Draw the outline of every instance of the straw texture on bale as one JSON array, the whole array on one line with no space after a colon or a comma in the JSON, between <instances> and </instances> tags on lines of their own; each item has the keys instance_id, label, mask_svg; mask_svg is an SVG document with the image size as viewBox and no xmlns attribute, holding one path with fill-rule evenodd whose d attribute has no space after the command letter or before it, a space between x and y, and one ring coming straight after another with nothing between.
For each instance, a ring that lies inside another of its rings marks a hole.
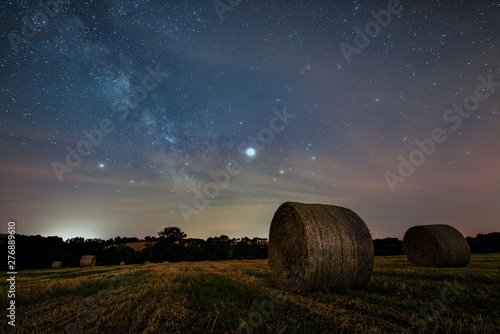
<instances>
[{"instance_id":1,"label":"straw texture on bale","mask_svg":"<svg viewBox=\"0 0 500 334\"><path fill-rule=\"evenodd\" d=\"M411 227L405 234L403 240L403 248L406 255L410 262L415 266L432 267L453 267L466 266L470 260L470 249L467 242L461 233L452 226L440 224L434 225L420 225Z\"/></svg>"},{"instance_id":2,"label":"straw texture on bale","mask_svg":"<svg viewBox=\"0 0 500 334\"><path fill-rule=\"evenodd\" d=\"M52 266L51 264L51 269L58 269L62 268L62 262L60 261L53 261Z\"/></svg>"},{"instance_id":3,"label":"straw texture on bale","mask_svg":"<svg viewBox=\"0 0 500 334\"><path fill-rule=\"evenodd\" d=\"M323 288L333 288L340 287L353 288L367 286L373 272L374 252L373 241L366 225L356 213L349 209L337 206L318 204L308 204L293 202L285 202L278 208L271 223L269 238L269 264L273 278L278 286L284 290L302 292Z\"/></svg>"},{"instance_id":4,"label":"straw texture on bale","mask_svg":"<svg viewBox=\"0 0 500 334\"><path fill-rule=\"evenodd\" d=\"M92 255L85 255L81 258L80 263L80 267L91 267L95 266L96 262L96 257Z\"/></svg>"}]
</instances>

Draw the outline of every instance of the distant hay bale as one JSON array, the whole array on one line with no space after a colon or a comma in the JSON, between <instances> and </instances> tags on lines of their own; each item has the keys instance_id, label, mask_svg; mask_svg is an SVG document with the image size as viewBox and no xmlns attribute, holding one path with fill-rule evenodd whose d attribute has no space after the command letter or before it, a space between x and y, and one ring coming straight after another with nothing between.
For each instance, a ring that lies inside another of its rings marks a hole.
<instances>
[{"instance_id":1,"label":"distant hay bale","mask_svg":"<svg viewBox=\"0 0 500 334\"><path fill-rule=\"evenodd\" d=\"M125 263L126 262L122 261L120 263L121 267L123 265L125 265Z\"/></svg>"},{"instance_id":2,"label":"distant hay bale","mask_svg":"<svg viewBox=\"0 0 500 334\"><path fill-rule=\"evenodd\" d=\"M410 262L415 266L432 267L453 267L466 266L470 260L470 249L467 242L461 233L452 226L440 224L434 225L420 225L411 227L405 234L403 240L403 248L406 255Z\"/></svg>"},{"instance_id":3,"label":"distant hay bale","mask_svg":"<svg viewBox=\"0 0 500 334\"><path fill-rule=\"evenodd\" d=\"M343 287L350 288L363 287L367 285L372 275L374 259L374 247L370 232L361 218L352 210L338 206L318 204L308 204L293 202L285 202L278 208L271 223L269 238L269 265L271 269L273 278L278 286L284 290L302 292L326 287L330 288Z\"/></svg>"},{"instance_id":4,"label":"distant hay bale","mask_svg":"<svg viewBox=\"0 0 500 334\"><path fill-rule=\"evenodd\" d=\"M62 268L62 262L60 261L53 261L52 266L51 264L51 269L58 269Z\"/></svg>"},{"instance_id":5,"label":"distant hay bale","mask_svg":"<svg viewBox=\"0 0 500 334\"><path fill-rule=\"evenodd\" d=\"M150 261L145 261L144 264L150 264Z\"/></svg>"},{"instance_id":6,"label":"distant hay bale","mask_svg":"<svg viewBox=\"0 0 500 334\"><path fill-rule=\"evenodd\" d=\"M91 267L95 266L96 262L96 257L92 255L85 255L81 258L80 263L80 267Z\"/></svg>"}]
</instances>

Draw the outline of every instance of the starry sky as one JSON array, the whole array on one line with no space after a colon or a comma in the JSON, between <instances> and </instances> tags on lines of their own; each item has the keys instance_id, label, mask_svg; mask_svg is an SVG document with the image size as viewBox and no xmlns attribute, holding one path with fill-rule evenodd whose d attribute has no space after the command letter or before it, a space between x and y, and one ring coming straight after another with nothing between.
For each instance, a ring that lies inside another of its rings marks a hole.
<instances>
[{"instance_id":1,"label":"starry sky","mask_svg":"<svg viewBox=\"0 0 500 334\"><path fill-rule=\"evenodd\" d=\"M94 238L154 235L166 226L178 226L190 237L204 238L225 234L231 237L267 237L272 216L280 204L286 201L332 204L351 208L366 222L374 238L401 237L413 224L451 224L467 236L500 230L500 134L500 3L496 1L224 1L60 1L44 7L34 1L2 1L0 5L0 209L1 232L7 231L7 220L15 219L18 233Z\"/></svg>"}]
</instances>

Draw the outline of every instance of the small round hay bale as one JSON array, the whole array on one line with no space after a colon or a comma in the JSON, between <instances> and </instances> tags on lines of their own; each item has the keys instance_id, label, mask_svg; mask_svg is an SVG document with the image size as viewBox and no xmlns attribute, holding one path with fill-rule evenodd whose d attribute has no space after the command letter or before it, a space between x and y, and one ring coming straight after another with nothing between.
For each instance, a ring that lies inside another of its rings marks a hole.
<instances>
[{"instance_id":1,"label":"small round hay bale","mask_svg":"<svg viewBox=\"0 0 500 334\"><path fill-rule=\"evenodd\" d=\"M52 266L51 264L51 269L58 269L62 268L62 262L60 261L53 261Z\"/></svg>"},{"instance_id":2,"label":"small round hay bale","mask_svg":"<svg viewBox=\"0 0 500 334\"><path fill-rule=\"evenodd\" d=\"M145 261L144 263L145 265L150 264L150 261Z\"/></svg>"},{"instance_id":3,"label":"small round hay bale","mask_svg":"<svg viewBox=\"0 0 500 334\"><path fill-rule=\"evenodd\" d=\"M125 263L126 262L122 261L120 263L121 266L125 265Z\"/></svg>"},{"instance_id":4,"label":"small round hay bale","mask_svg":"<svg viewBox=\"0 0 500 334\"><path fill-rule=\"evenodd\" d=\"M432 267L453 267L466 266L470 260L470 249L468 243L460 232L452 226L440 224L434 225L420 225L411 227L405 234L403 240L403 248L406 255L410 262L415 266Z\"/></svg>"},{"instance_id":5,"label":"small round hay bale","mask_svg":"<svg viewBox=\"0 0 500 334\"><path fill-rule=\"evenodd\" d=\"M371 235L366 225L360 217L350 209L331 205L285 202L278 208L271 223L269 238L269 264L274 279L279 288L290 291L301 292L322 288L332 288L343 287L350 288L363 287L367 285L372 275L374 259L374 249Z\"/></svg>"},{"instance_id":6,"label":"small round hay bale","mask_svg":"<svg viewBox=\"0 0 500 334\"><path fill-rule=\"evenodd\" d=\"M96 262L96 257L92 255L85 255L81 258L80 263L80 267L91 267L95 266Z\"/></svg>"}]
</instances>

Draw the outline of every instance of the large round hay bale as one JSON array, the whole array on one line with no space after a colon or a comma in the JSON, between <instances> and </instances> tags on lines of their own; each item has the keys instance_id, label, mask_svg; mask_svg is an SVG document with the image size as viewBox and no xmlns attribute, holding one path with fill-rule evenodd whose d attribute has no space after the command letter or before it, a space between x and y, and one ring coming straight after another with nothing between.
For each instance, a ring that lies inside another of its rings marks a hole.
<instances>
[{"instance_id":1,"label":"large round hay bale","mask_svg":"<svg viewBox=\"0 0 500 334\"><path fill-rule=\"evenodd\" d=\"M60 261L53 261L52 266L51 264L51 269L58 269L62 268L62 262Z\"/></svg>"},{"instance_id":2,"label":"large round hay bale","mask_svg":"<svg viewBox=\"0 0 500 334\"><path fill-rule=\"evenodd\" d=\"M92 255L85 255L81 258L80 263L80 267L91 267L95 266L96 262L96 257Z\"/></svg>"},{"instance_id":3,"label":"large round hay bale","mask_svg":"<svg viewBox=\"0 0 500 334\"><path fill-rule=\"evenodd\" d=\"M342 287L353 288L366 286L372 276L374 257L374 249L371 235L366 225L360 217L350 209L331 205L286 202L278 208L271 223L269 238L269 264L274 280L280 289L301 292L325 287L329 288Z\"/></svg>"},{"instance_id":4,"label":"large round hay bale","mask_svg":"<svg viewBox=\"0 0 500 334\"><path fill-rule=\"evenodd\" d=\"M420 225L411 227L405 234L403 240L403 248L406 255L409 260L413 265L427 267L453 267L464 266L468 264L470 260L470 249L467 242L461 233L452 226L440 224L434 225Z\"/></svg>"}]
</instances>

